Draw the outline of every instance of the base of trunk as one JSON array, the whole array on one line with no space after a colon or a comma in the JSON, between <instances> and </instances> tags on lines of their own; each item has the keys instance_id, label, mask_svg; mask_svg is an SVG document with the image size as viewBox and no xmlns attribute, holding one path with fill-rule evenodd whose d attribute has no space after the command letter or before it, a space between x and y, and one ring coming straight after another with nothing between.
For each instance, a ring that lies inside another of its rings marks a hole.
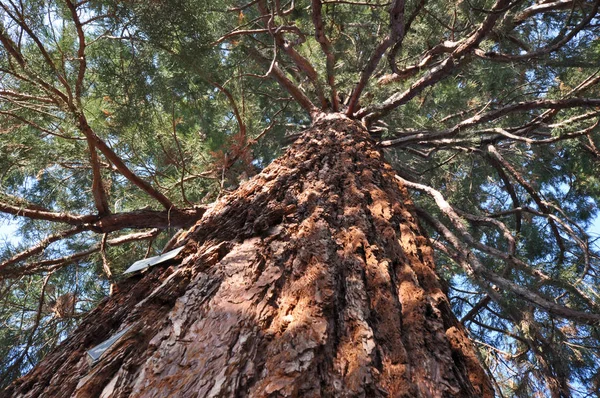
<instances>
[{"instance_id":1,"label":"base of trunk","mask_svg":"<svg viewBox=\"0 0 600 398\"><path fill-rule=\"evenodd\" d=\"M185 244L181 267L158 267L121 283L117 292L89 315L77 331L28 375L8 387L3 396L200 397L242 396L411 397L493 397L492 389L465 332L452 313L443 287L435 272L431 248L411 212L407 192L393 179L394 174L360 125L344 118L323 121L311 128L283 156L235 192L215 205L181 241ZM131 324L131 330L94 365L87 363L85 351Z\"/></svg>"}]
</instances>

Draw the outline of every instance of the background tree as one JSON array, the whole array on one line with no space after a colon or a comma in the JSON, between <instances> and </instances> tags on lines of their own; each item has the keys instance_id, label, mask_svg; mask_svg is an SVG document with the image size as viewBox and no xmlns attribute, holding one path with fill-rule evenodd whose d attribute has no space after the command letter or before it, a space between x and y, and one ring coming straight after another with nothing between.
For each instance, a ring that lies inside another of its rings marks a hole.
<instances>
[{"instance_id":1,"label":"background tree","mask_svg":"<svg viewBox=\"0 0 600 398\"><path fill-rule=\"evenodd\" d=\"M494 381L497 394L511 396L592 394L600 386L599 349L598 256L586 229L597 211L599 140L598 1L392 1L278 1L224 2L181 0L176 2L10 1L0 2L0 146L0 212L19 228L18 239L7 242L0 255L2 385L27 371L66 335L118 282L122 270L135 260L160 251L177 229L189 227L202 217L208 205L272 162L302 129L330 114L342 114L366 127L397 173L395 178L413 193L415 215L429 230L431 243L436 250L437 273L448 282L450 303L462 324L467 327Z\"/></svg>"}]
</instances>

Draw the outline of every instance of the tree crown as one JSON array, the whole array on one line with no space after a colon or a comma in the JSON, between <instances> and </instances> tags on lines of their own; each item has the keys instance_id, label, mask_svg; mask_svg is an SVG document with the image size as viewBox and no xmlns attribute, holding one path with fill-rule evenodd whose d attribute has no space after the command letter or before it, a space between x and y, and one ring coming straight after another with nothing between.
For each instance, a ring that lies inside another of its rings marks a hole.
<instances>
[{"instance_id":1,"label":"tree crown","mask_svg":"<svg viewBox=\"0 0 600 398\"><path fill-rule=\"evenodd\" d=\"M413 193L416 213L428 229L438 257L438 272L448 281L451 300L460 319L473 334L502 394L524 396L546 390L559 394L591 392L600 385L598 249L589 233L600 192L599 170L600 98L598 1L561 0L544 2L496 0L448 1L363 0L237 1L180 0L174 1L1 1L0 9L0 219L18 227L17 240L7 241L0 253L1 385L26 371L69 331L81 316L104 296L125 268L140 257L160 251L176 230L194 224L213 200L230 191L276 158L303 128L327 114L339 113L364 124L397 172L397 178Z\"/></svg>"}]
</instances>

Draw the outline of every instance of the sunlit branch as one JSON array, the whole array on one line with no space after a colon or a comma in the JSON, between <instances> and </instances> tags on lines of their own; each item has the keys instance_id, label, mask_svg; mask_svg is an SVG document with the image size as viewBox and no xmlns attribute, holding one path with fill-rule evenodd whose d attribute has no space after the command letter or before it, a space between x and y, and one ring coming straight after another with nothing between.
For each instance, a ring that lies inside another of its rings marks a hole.
<instances>
[{"instance_id":1,"label":"sunlit branch","mask_svg":"<svg viewBox=\"0 0 600 398\"><path fill-rule=\"evenodd\" d=\"M37 244L21 252L16 254L7 260L0 263L0 272L7 267L24 260L32 256L39 254L51 244L57 241L65 239L88 229L87 227L81 226L76 226L76 227L56 233L45 238Z\"/></svg>"},{"instance_id":2,"label":"sunlit branch","mask_svg":"<svg viewBox=\"0 0 600 398\"><path fill-rule=\"evenodd\" d=\"M49 103L56 104L56 100L52 98L26 94L25 93L17 92L10 90L0 90L0 97L11 97L18 100L33 101L49 104Z\"/></svg>"},{"instance_id":3,"label":"sunlit branch","mask_svg":"<svg viewBox=\"0 0 600 398\"><path fill-rule=\"evenodd\" d=\"M468 275L484 283L492 283L503 289L507 290L539 307L557 315L580 322L592 324L600 322L600 315L576 310L554 303L500 276L484 266L462 241L443 224L424 211L417 209L418 214L455 248L464 262L460 264ZM434 199L438 207L448 218L452 224L469 243L481 248L486 245L477 244L467 230L461 218L439 192L430 187L412 182L397 176L394 177L407 187L427 193Z\"/></svg>"},{"instance_id":4,"label":"sunlit branch","mask_svg":"<svg viewBox=\"0 0 600 398\"><path fill-rule=\"evenodd\" d=\"M100 244L92 245L89 249L70 255L55 259L52 259L26 264L14 270L12 268L0 273L1 277L11 277L17 275L29 275L44 272L53 272L75 262L86 258L100 250ZM116 246L132 242L153 239L160 233L160 229L154 229L150 231L130 234L107 240L106 243L107 246Z\"/></svg>"},{"instance_id":5,"label":"sunlit branch","mask_svg":"<svg viewBox=\"0 0 600 398\"><path fill-rule=\"evenodd\" d=\"M17 216L40 220L59 222L74 225L79 225L91 222L97 219L97 216L93 215L76 215L65 213L53 212L36 205L31 204L27 204L19 206L4 202L0 202L0 211L6 213Z\"/></svg>"},{"instance_id":6,"label":"sunlit branch","mask_svg":"<svg viewBox=\"0 0 600 398\"><path fill-rule=\"evenodd\" d=\"M384 75L378 79L377 84L384 85L397 81L406 79L413 76L429 67L438 67L442 62L438 56L445 53L451 53L459 43L447 41L437 45L423 54L420 58L419 62L399 70L396 65L393 73Z\"/></svg>"},{"instance_id":7,"label":"sunlit branch","mask_svg":"<svg viewBox=\"0 0 600 398\"><path fill-rule=\"evenodd\" d=\"M453 127L445 130L435 132L429 131L421 131L413 133L409 133L403 137L395 139L383 141L378 144L382 147L386 147L403 146L409 143L430 141L453 137L464 129L495 120L515 112L520 112L541 109L564 109L576 107L594 107L600 105L600 99L590 98L571 98L560 100L538 100L518 103L510 105L491 111L473 116L460 122Z\"/></svg>"},{"instance_id":8,"label":"sunlit branch","mask_svg":"<svg viewBox=\"0 0 600 398\"><path fill-rule=\"evenodd\" d=\"M570 0L556 0L558 1L553 1L538 3L526 8L515 16L512 21L516 25L520 24L524 22L531 17L538 14L553 11L568 9L572 8L576 1Z\"/></svg>"},{"instance_id":9,"label":"sunlit branch","mask_svg":"<svg viewBox=\"0 0 600 398\"><path fill-rule=\"evenodd\" d=\"M593 131L599 124L600 119L593 124L588 127L581 130L576 131L555 136L551 138L543 139L533 139L513 134L509 132L502 128L495 128L490 130L490 131L511 139L515 141L525 142L531 145L538 145L547 144L563 140L570 139L586 135Z\"/></svg>"}]
</instances>

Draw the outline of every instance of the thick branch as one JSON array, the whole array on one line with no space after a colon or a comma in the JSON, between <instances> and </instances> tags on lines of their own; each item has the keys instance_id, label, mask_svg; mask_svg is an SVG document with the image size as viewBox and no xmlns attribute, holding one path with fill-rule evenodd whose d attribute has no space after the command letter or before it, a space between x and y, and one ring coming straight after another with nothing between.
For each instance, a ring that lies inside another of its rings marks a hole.
<instances>
[{"instance_id":1,"label":"thick branch","mask_svg":"<svg viewBox=\"0 0 600 398\"><path fill-rule=\"evenodd\" d=\"M285 53L289 56L297 67L306 74L306 75L315 89L320 102L322 110L326 110L328 106L320 83L318 77L318 75L311 62L295 50L292 43L286 41L283 36L283 32L280 31L280 27L274 26L274 16L270 14L267 6L265 0L259 0L258 5L259 11L261 12L263 21L269 32L273 37L277 47L283 49ZM300 40L304 42L305 38L301 36ZM304 105L302 107L306 109Z\"/></svg>"},{"instance_id":2,"label":"thick branch","mask_svg":"<svg viewBox=\"0 0 600 398\"><path fill-rule=\"evenodd\" d=\"M384 54L389 47L397 42L402 40L404 36L404 8L405 4L404 0L394 0L390 9L390 32L382 42L377 46L361 73L360 79L353 91L349 101L348 108L346 114L352 116L356 111L360 97L364 89L371 77Z\"/></svg>"},{"instance_id":3,"label":"thick branch","mask_svg":"<svg viewBox=\"0 0 600 398\"><path fill-rule=\"evenodd\" d=\"M315 115L319 113L319 110L299 87L292 82L279 67L276 63L272 63L270 69L270 73L275 80L280 83L282 87L288 91L288 92L309 115L314 118ZM255 49L247 47L247 50L254 59L266 66L269 62Z\"/></svg>"},{"instance_id":4,"label":"thick branch","mask_svg":"<svg viewBox=\"0 0 600 398\"><path fill-rule=\"evenodd\" d=\"M101 218L92 224L92 229L97 232L106 233L120 230L128 228L137 229L153 228L164 229L172 227L179 228L186 228L192 226L202 217L206 210L204 207L196 207L191 209L174 209L163 211L143 210L124 213L111 214Z\"/></svg>"},{"instance_id":5,"label":"thick branch","mask_svg":"<svg viewBox=\"0 0 600 398\"><path fill-rule=\"evenodd\" d=\"M335 75L334 71L335 63L335 57L333 53L333 49L331 43L325 34L322 16L322 4L321 0L312 0L312 18L315 29L315 37L326 57L327 80L331 90L331 98L333 111L336 112L339 110L339 101L335 84Z\"/></svg>"},{"instance_id":6,"label":"thick branch","mask_svg":"<svg viewBox=\"0 0 600 398\"><path fill-rule=\"evenodd\" d=\"M93 142L94 145L103 153L107 160L113 163L118 171L126 178L160 203L167 209L175 208L174 207L173 203L165 196L154 188L148 183L139 177L129 169L117 154L101 139L97 136L88 124L84 115L80 113L78 117L78 121L80 129L87 139Z\"/></svg>"},{"instance_id":7,"label":"thick branch","mask_svg":"<svg viewBox=\"0 0 600 398\"><path fill-rule=\"evenodd\" d=\"M92 222L98 218L94 215L75 215L67 213L63 213L53 212L38 206L30 204L18 206L3 202L0 202L0 212L2 212L17 216L31 218L31 219L58 222L74 225L80 225L86 223Z\"/></svg>"},{"instance_id":8,"label":"thick branch","mask_svg":"<svg viewBox=\"0 0 600 398\"><path fill-rule=\"evenodd\" d=\"M412 24L425 5L427 0L420 0L419 4L417 5L415 9L408 18L403 27L402 26L403 31L399 38L396 41L393 46L388 53L388 62L393 73L395 74L399 72L396 62L396 54L400 51L405 35L409 31ZM401 25L398 26L401 27Z\"/></svg>"}]
</instances>

